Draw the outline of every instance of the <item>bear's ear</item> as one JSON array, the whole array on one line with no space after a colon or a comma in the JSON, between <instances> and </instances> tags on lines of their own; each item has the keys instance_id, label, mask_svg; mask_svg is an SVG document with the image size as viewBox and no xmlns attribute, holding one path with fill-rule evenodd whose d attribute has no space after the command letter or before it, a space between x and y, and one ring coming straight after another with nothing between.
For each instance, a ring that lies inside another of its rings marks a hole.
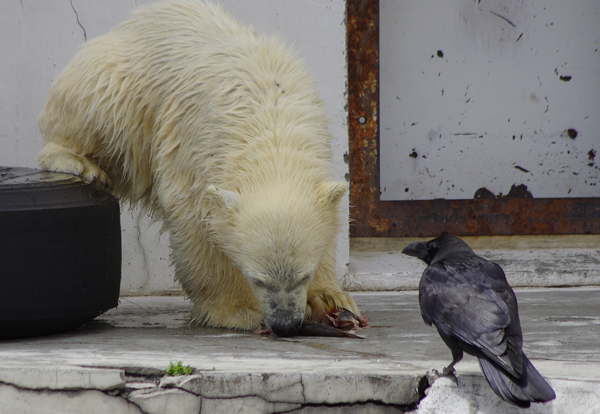
<instances>
[{"instance_id":1,"label":"bear's ear","mask_svg":"<svg viewBox=\"0 0 600 414\"><path fill-rule=\"evenodd\" d=\"M321 185L320 192L324 200L330 204L337 204L342 197L345 193L347 188L345 183L339 182L326 182Z\"/></svg>"},{"instance_id":2,"label":"bear's ear","mask_svg":"<svg viewBox=\"0 0 600 414\"><path fill-rule=\"evenodd\" d=\"M230 212L234 212L238 210L239 204L239 194L235 192L226 190L220 189L212 185L208 185L206 189L206 193L209 199L225 211Z\"/></svg>"}]
</instances>

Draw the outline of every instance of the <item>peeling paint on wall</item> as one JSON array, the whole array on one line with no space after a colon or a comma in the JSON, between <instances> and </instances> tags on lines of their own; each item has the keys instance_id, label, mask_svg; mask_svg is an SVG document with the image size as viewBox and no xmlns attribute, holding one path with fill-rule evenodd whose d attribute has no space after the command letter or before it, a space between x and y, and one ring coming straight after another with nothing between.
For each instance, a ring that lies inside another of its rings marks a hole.
<instances>
[{"instance_id":1,"label":"peeling paint on wall","mask_svg":"<svg viewBox=\"0 0 600 414\"><path fill-rule=\"evenodd\" d=\"M380 0L380 182L381 200L473 199L481 196L554 198L599 196L600 168L594 160L600 141L600 23L600 2L593 0L570 2L566 0L500 0L489 2L466 0L436 3L434 8L428 1L408 0L402 2ZM526 192L513 192L524 187Z\"/></svg>"}]
</instances>

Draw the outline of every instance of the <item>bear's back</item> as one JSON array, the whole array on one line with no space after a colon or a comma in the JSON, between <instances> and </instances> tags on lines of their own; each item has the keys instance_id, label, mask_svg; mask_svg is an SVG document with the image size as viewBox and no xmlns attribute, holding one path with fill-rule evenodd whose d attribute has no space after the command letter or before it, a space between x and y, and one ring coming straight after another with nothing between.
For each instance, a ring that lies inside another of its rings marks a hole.
<instances>
[{"instance_id":1,"label":"bear's back","mask_svg":"<svg viewBox=\"0 0 600 414\"><path fill-rule=\"evenodd\" d=\"M189 0L169 0L138 9L131 18L104 35L86 43L57 79L49 95L48 105L40 118L40 130L45 137L60 136L86 137L93 152L114 181L118 195L138 200L152 193L148 191L159 178L157 172L169 171L182 165L196 165L188 184L203 187L206 181L216 185L240 179L230 176L267 164L262 154L269 156L280 151L305 153L303 164L314 164L317 175L329 175L330 157L328 121L306 66L277 39L257 34L251 27L243 25L219 7ZM261 176L273 174L261 167L258 172ZM286 169L295 170L291 165L283 165ZM313 169L308 165L301 169Z\"/></svg>"}]
</instances>

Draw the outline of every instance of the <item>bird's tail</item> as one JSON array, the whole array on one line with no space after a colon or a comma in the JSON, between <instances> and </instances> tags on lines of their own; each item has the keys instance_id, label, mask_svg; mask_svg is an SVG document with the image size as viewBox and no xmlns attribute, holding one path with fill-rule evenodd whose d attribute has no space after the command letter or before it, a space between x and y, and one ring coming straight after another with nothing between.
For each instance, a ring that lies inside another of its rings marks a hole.
<instances>
[{"instance_id":1,"label":"bird's tail","mask_svg":"<svg viewBox=\"0 0 600 414\"><path fill-rule=\"evenodd\" d=\"M520 379L514 377L501 368L496 365L487 357L479 352L477 356L485 377L494 392L503 400L521 407L529 407L531 402L544 402L549 401L555 398L555 394L552 388L535 368L523 353L523 374Z\"/></svg>"}]
</instances>

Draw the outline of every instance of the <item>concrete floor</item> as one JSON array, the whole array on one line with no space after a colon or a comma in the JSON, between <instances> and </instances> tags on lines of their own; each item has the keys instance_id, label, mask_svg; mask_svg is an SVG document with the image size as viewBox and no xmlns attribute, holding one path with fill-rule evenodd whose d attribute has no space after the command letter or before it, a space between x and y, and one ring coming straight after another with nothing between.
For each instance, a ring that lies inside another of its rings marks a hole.
<instances>
[{"instance_id":1,"label":"concrete floor","mask_svg":"<svg viewBox=\"0 0 600 414\"><path fill-rule=\"evenodd\" d=\"M388 413L414 410L418 413L515 413L524 411L500 401L487 386L475 359L468 356L457 365L458 385L446 379L439 379L423 393L424 378L428 370L442 368L450 362L450 353L432 328L425 325L420 316L416 292L391 292L355 293L355 299L373 327L358 331L364 339L301 337L282 339L229 330L191 327L187 324L191 304L179 296L122 298L119 307L104 314L78 331L50 336L0 342L0 413L199 413L262 413L283 412L306 413ZM600 413L600 288L517 289L524 338L524 349L536 367L554 387L558 398L550 403L533 405L529 413ZM178 360L194 368L194 375L181 377L162 377L169 364Z\"/></svg>"}]
</instances>

